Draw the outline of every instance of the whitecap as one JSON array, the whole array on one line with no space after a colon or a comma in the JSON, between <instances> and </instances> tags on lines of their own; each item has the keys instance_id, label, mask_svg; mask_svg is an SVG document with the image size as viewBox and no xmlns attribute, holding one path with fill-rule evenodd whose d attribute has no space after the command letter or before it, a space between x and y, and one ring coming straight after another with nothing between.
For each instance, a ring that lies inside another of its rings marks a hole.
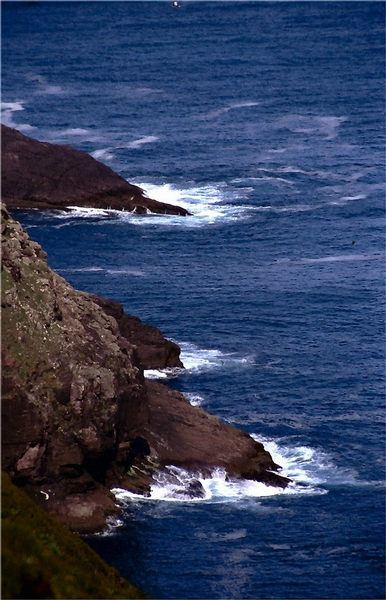
<instances>
[{"instance_id":1,"label":"whitecap","mask_svg":"<svg viewBox=\"0 0 386 600\"><path fill-rule=\"evenodd\" d=\"M88 135L92 132L90 130L77 127L79 128L69 128L60 132L59 131L59 135L68 136L81 136Z\"/></svg>"},{"instance_id":2,"label":"whitecap","mask_svg":"<svg viewBox=\"0 0 386 600\"><path fill-rule=\"evenodd\" d=\"M154 135L148 135L135 140L131 142L130 142L123 147L125 147L129 149L135 149L139 148L144 145L156 142L159 140L159 137Z\"/></svg>"},{"instance_id":3,"label":"whitecap","mask_svg":"<svg viewBox=\"0 0 386 600\"><path fill-rule=\"evenodd\" d=\"M251 101L245 101L243 102L239 102L233 103L227 106L219 108L199 116L196 118L205 120L208 119L214 119L220 116L229 112L230 111L242 108L246 108L256 106L260 104L259 102Z\"/></svg>"},{"instance_id":4,"label":"whitecap","mask_svg":"<svg viewBox=\"0 0 386 600\"><path fill-rule=\"evenodd\" d=\"M103 160L109 161L114 159L114 154L111 152L112 148L101 148L103 149L98 149L92 152L91 151L91 156L96 160L100 160L105 161Z\"/></svg>"},{"instance_id":5,"label":"whitecap","mask_svg":"<svg viewBox=\"0 0 386 600\"><path fill-rule=\"evenodd\" d=\"M314 258L303 258L297 261L293 261L297 264L316 264L323 263L355 261L359 261L378 260L384 257L380 254L345 254L343 255L334 255L322 257Z\"/></svg>"}]
</instances>

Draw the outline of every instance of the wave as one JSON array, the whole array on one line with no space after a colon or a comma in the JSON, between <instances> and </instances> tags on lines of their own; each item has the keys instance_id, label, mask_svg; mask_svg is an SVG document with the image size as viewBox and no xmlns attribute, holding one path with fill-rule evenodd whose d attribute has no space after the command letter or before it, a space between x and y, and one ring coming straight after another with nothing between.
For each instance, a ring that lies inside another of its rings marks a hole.
<instances>
[{"instance_id":1,"label":"wave","mask_svg":"<svg viewBox=\"0 0 386 600\"><path fill-rule=\"evenodd\" d=\"M154 482L151 486L149 496L139 495L120 488L111 489L117 499L123 506L137 500L179 502L190 502L197 503L201 502L218 503L244 501L250 499L261 499L281 495L287 495L307 493L325 493L325 490L318 490L314 487L302 485L298 487L292 483L285 489L266 485L260 482L242 479L229 478L224 468L215 468L208 474L196 474L182 468L170 465L154 475ZM196 490L200 490L200 497L195 496Z\"/></svg>"},{"instance_id":2,"label":"wave","mask_svg":"<svg viewBox=\"0 0 386 600\"><path fill-rule=\"evenodd\" d=\"M210 119L214 119L220 116L229 112L230 111L242 108L246 108L256 106L260 104L259 102L251 101L241 102L233 103L225 107L219 108L199 116L198 119L205 120Z\"/></svg>"},{"instance_id":3,"label":"wave","mask_svg":"<svg viewBox=\"0 0 386 600\"><path fill-rule=\"evenodd\" d=\"M251 214L251 207L236 204L245 194L245 190L235 190L224 184L217 184L186 187L180 187L168 183L159 185L141 181L134 181L135 184L144 189L148 197L166 203L180 206L188 210L192 214L183 219L167 216L158 216L157 221L162 224L176 226L192 228L227 223L247 219ZM146 224L146 220L136 222L139 224Z\"/></svg>"},{"instance_id":4,"label":"wave","mask_svg":"<svg viewBox=\"0 0 386 600\"><path fill-rule=\"evenodd\" d=\"M76 268L72 268L56 269L61 273L75 273L80 272L85 273L89 272L91 273L98 272L113 276L126 276L143 277L147 274L142 270L130 267L114 268L99 267L95 266L91 266L89 267Z\"/></svg>"},{"instance_id":5,"label":"wave","mask_svg":"<svg viewBox=\"0 0 386 600\"><path fill-rule=\"evenodd\" d=\"M189 392L185 392L184 395L188 400L192 406L201 406L205 403L205 399L201 395L194 393Z\"/></svg>"},{"instance_id":6,"label":"wave","mask_svg":"<svg viewBox=\"0 0 386 600\"><path fill-rule=\"evenodd\" d=\"M343 485L356 485L361 484L358 474L355 470L350 468L338 467L334 462L331 456L322 450L306 446L293 446L284 444L282 440L273 440L260 435L250 434L254 439L263 444L265 449L270 453L274 461L282 467L281 474L289 478L299 485L314 486Z\"/></svg>"},{"instance_id":7,"label":"wave","mask_svg":"<svg viewBox=\"0 0 386 600\"><path fill-rule=\"evenodd\" d=\"M104 161L109 161L114 159L115 157L113 153L111 152L112 148L102 148L91 152L91 155L94 159Z\"/></svg>"},{"instance_id":8,"label":"wave","mask_svg":"<svg viewBox=\"0 0 386 600\"><path fill-rule=\"evenodd\" d=\"M337 480L341 484L343 479L351 481L355 477L355 473L336 468L326 455L319 451L303 446L292 448L280 445L275 441L261 438L252 434L253 438L263 443L265 448L271 453L273 459L283 467L281 473L293 480L285 489L267 485L256 481L229 477L224 468L213 468L209 473L193 473L183 468L169 465L163 470L156 473L148 496L139 495L117 487L112 490L118 501L124 505L135 500L162 500L172 502L205 502L218 503L242 501L252 499L286 495L311 494L326 494L327 490L319 486L324 483ZM200 497L194 496L196 489L200 490Z\"/></svg>"},{"instance_id":9,"label":"wave","mask_svg":"<svg viewBox=\"0 0 386 600\"><path fill-rule=\"evenodd\" d=\"M380 253L376 253L374 254L353 254L333 255L321 257L309 258L302 258L297 260L293 260L288 258L279 259L275 261L274 265L308 265L330 263L341 262L362 261L366 261L381 260L385 257Z\"/></svg>"},{"instance_id":10,"label":"wave","mask_svg":"<svg viewBox=\"0 0 386 600\"><path fill-rule=\"evenodd\" d=\"M1 102L1 120L3 124L22 132L28 132L37 128L26 123L24 124L16 123L13 119L13 113L25 110L24 108L25 100L13 102Z\"/></svg>"},{"instance_id":11,"label":"wave","mask_svg":"<svg viewBox=\"0 0 386 600\"><path fill-rule=\"evenodd\" d=\"M237 205L238 201L251 191L251 188L234 189L224 185L209 185L186 187L179 187L169 184L157 185L150 183L134 180L130 181L145 190L145 195L150 198L176 206L180 206L187 209L191 215L183 217L176 215L156 214L149 211L147 215L139 215L134 212L121 210L84 207L68 206L66 211L56 210L51 212L56 218L74 223L74 219L91 218L109 219L113 223L128 223L138 226L158 225L176 228L195 228L229 223L250 218L255 207ZM94 158L102 158L103 153L108 158L110 147L93 152ZM66 226L62 224L53 227L61 227Z\"/></svg>"},{"instance_id":12,"label":"wave","mask_svg":"<svg viewBox=\"0 0 386 600\"><path fill-rule=\"evenodd\" d=\"M154 135L149 135L140 138L128 143L128 144L124 146L129 149L135 149L139 148L144 145L151 143L153 143L159 140L159 137Z\"/></svg>"},{"instance_id":13,"label":"wave","mask_svg":"<svg viewBox=\"0 0 386 600\"><path fill-rule=\"evenodd\" d=\"M303 445L296 446L288 445L284 439L275 440L251 433L251 437L264 445L265 449L270 453L274 461L282 467L280 473L291 479L291 483L284 489L271 486L255 481L229 477L224 468L214 468L208 473L194 473L183 468L170 465L155 474L149 495L145 496L130 492L121 488L112 489L118 502L124 506L134 501L205 502L209 503L240 502L244 505L246 501L277 496L327 494L329 486L344 485L356 486L361 485L380 485L380 482L365 482L360 480L358 474L354 469L337 466L331 456L323 450ZM198 489L200 493L199 498L196 493Z\"/></svg>"},{"instance_id":14,"label":"wave","mask_svg":"<svg viewBox=\"0 0 386 600\"><path fill-rule=\"evenodd\" d=\"M294 133L324 136L323 139L327 140L331 140L336 138L338 134L337 130L340 125L348 119L344 116L340 117L336 116L312 116L298 115L294 114L281 117L274 122L274 127L278 129L287 129Z\"/></svg>"},{"instance_id":15,"label":"wave","mask_svg":"<svg viewBox=\"0 0 386 600\"><path fill-rule=\"evenodd\" d=\"M199 374L213 370L224 369L228 370L236 368L237 369L248 367L255 363L255 355L243 355L233 352L226 352L216 349L208 349L200 348L195 344L188 342L181 342L177 342L181 349L181 353L180 358L184 365L184 369L178 368L170 368L155 370L145 370L145 376L152 379L157 379L174 378L186 374Z\"/></svg>"}]
</instances>

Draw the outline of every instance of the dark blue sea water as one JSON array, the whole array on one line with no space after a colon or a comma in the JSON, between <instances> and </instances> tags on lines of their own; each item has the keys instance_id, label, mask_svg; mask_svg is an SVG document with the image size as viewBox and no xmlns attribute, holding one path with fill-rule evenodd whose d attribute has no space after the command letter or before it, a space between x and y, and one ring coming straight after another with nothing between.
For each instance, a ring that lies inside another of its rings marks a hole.
<instances>
[{"instance_id":1,"label":"dark blue sea water","mask_svg":"<svg viewBox=\"0 0 386 600\"><path fill-rule=\"evenodd\" d=\"M167 383L210 412L262 439L295 484L286 494L261 485L227 483L219 472L204 483L208 494L203 501L177 502L168 482L159 482L150 501L120 495L125 507L121 523L104 536L95 536L88 541L126 576L154 598L207 599L319 598L384 599L384 98L384 4L380 2L183 2L178 10L166 2L84 2L3 2L2 65L4 122L37 139L69 144L92 154L156 198L189 207L193 217L141 216L106 211L14 212L31 234L48 252L49 264L75 286L122 302L126 310L159 327L182 346L186 372L169 376ZM148 373L164 379L166 373ZM180 472L182 482L190 475Z\"/></svg>"}]
</instances>

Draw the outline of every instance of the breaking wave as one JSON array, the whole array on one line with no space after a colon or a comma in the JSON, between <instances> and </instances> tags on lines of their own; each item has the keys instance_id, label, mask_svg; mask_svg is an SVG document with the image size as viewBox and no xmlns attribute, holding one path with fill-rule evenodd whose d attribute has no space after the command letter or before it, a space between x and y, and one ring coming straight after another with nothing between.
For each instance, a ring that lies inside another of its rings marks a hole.
<instances>
[{"instance_id":1,"label":"breaking wave","mask_svg":"<svg viewBox=\"0 0 386 600\"><path fill-rule=\"evenodd\" d=\"M1 102L1 122L5 125L18 130L22 132L28 132L37 128L28 124L20 124L15 122L13 118L13 113L23 111L25 102L24 99L20 101L12 102Z\"/></svg>"},{"instance_id":2,"label":"breaking wave","mask_svg":"<svg viewBox=\"0 0 386 600\"><path fill-rule=\"evenodd\" d=\"M228 477L225 468L214 468L208 473L193 473L185 469L170 465L155 474L153 483L147 496L136 494L117 487L112 490L118 502L124 506L134 501L200 502L219 503L256 500L276 496L289 496L303 494L319 495L328 493L329 486L344 485L366 485L366 482L361 482L355 470L337 466L332 457L322 450L306 446L292 446L284 444L282 440L273 440L252 434L253 438L263 444L265 448L271 455L274 461L282 467L280 474L291 479L291 483L284 489L267 485L260 482Z\"/></svg>"},{"instance_id":3,"label":"breaking wave","mask_svg":"<svg viewBox=\"0 0 386 600\"><path fill-rule=\"evenodd\" d=\"M188 342L177 342L181 349L181 353L180 358L184 365L184 369L178 368L170 368L155 370L145 370L145 376L152 379L177 377L184 373L199 374L213 370L224 369L229 370L234 368L238 369L241 367L248 367L255 362L255 355L244 355L234 352L226 352L216 349L208 349L200 348L195 344Z\"/></svg>"}]
</instances>

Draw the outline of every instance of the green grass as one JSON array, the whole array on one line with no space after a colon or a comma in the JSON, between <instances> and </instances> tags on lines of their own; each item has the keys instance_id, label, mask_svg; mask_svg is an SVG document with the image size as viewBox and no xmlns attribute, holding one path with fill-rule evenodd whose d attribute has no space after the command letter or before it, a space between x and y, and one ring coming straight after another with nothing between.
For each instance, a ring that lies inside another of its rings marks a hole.
<instances>
[{"instance_id":1,"label":"green grass","mask_svg":"<svg viewBox=\"0 0 386 600\"><path fill-rule=\"evenodd\" d=\"M22 491L13 484L7 474L2 473L2 599L25 598L108 599L112 598L133 599L149 598L120 576L117 570L109 566L80 538L71 532L39 506Z\"/></svg>"}]
</instances>

